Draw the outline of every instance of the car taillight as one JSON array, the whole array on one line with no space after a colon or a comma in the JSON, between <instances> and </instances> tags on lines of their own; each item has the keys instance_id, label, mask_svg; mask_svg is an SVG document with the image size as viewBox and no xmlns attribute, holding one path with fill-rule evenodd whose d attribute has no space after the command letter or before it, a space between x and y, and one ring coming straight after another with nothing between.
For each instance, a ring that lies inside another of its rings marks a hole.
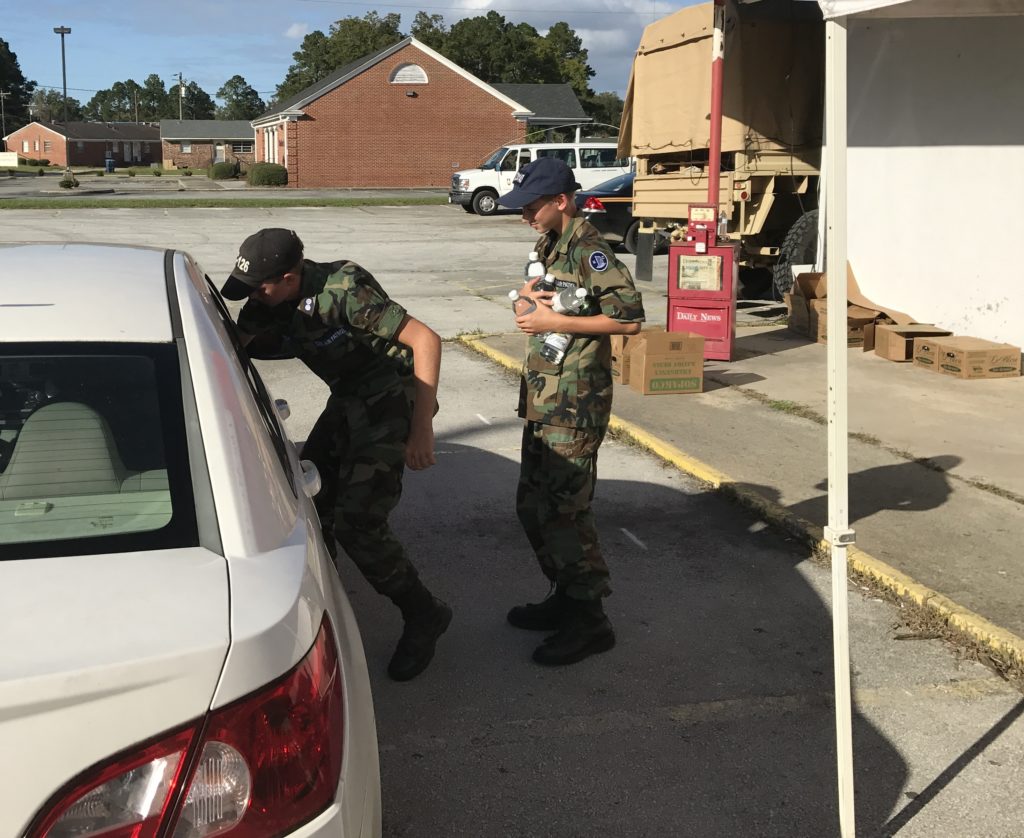
<instances>
[{"instance_id":1,"label":"car taillight","mask_svg":"<svg viewBox=\"0 0 1024 838\"><path fill-rule=\"evenodd\" d=\"M306 657L281 679L211 714L193 725L114 758L80 775L44 809L28 832L29 838L70 838L74 836L101 836L105 838L153 838L173 826L173 838L208 838L229 833L232 838L272 838L313 819L332 803L339 783L343 745L343 698L340 667L331 626L325 616L315 643Z\"/></svg>"},{"instance_id":2,"label":"car taillight","mask_svg":"<svg viewBox=\"0 0 1024 838\"><path fill-rule=\"evenodd\" d=\"M606 208L599 198L592 196L586 198L583 206L583 210L597 212L605 212Z\"/></svg>"}]
</instances>

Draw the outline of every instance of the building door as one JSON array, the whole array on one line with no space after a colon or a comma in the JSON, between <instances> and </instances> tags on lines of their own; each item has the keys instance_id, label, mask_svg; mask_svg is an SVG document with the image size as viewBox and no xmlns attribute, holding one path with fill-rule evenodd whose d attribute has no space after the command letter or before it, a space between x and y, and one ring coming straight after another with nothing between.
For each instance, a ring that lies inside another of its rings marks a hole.
<instances>
[{"instance_id":1,"label":"building door","mask_svg":"<svg viewBox=\"0 0 1024 838\"><path fill-rule=\"evenodd\" d=\"M141 141L132 141L132 152L133 162L141 162Z\"/></svg>"},{"instance_id":2,"label":"building door","mask_svg":"<svg viewBox=\"0 0 1024 838\"><path fill-rule=\"evenodd\" d=\"M214 150L214 163L222 163L226 161L225 152L225 147L223 143L216 143Z\"/></svg>"}]
</instances>

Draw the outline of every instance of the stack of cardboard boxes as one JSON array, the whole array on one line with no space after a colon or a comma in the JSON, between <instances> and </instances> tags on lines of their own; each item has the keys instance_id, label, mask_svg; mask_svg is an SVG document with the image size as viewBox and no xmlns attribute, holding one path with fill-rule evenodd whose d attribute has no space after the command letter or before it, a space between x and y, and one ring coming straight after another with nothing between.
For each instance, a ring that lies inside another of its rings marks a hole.
<instances>
[{"instance_id":1,"label":"stack of cardboard boxes","mask_svg":"<svg viewBox=\"0 0 1024 838\"><path fill-rule=\"evenodd\" d=\"M634 336L615 335L611 337L612 349L612 373L615 383L627 384L641 394L700 393L703 388L704 336L687 333L649 330Z\"/></svg>"},{"instance_id":2,"label":"stack of cardboard boxes","mask_svg":"<svg viewBox=\"0 0 1024 838\"><path fill-rule=\"evenodd\" d=\"M1019 347L970 337L952 335L950 331L934 325L911 322L911 318L899 312L881 310L847 302L847 346L860 347L866 352L874 350L876 355L895 362L912 362L917 367L964 379L1016 377L1021 375L1021 352ZM821 343L827 342L827 279L824 273L803 273L796 278L792 293L785 295L789 329ZM868 302L861 297L851 273L848 277L848 294L862 302Z\"/></svg>"}]
</instances>

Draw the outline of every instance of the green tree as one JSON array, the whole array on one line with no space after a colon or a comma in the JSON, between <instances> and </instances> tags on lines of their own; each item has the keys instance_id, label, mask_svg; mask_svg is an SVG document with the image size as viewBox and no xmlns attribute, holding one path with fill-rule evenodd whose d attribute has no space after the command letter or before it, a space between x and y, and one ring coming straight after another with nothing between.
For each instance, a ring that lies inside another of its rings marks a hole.
<instances>
[{"instance_id":1,"label":"green tree","mask_svg":"<svg viewBox=\"0 0 1024 838\"><path fill-rule=\"evenodd\" d=\"M139 99L143 89L139 84L131 79L115 82L109 89L98 91L86 104L84 108L84 115L87 119L103 121L135 121Z\"/></svg>"},{"instance_id":2,"label":"green tree","mask_svg":"<svg viewBox=\"0 0 1024 838\"><path fill-rule=\"evenodd\" d=\"M624 103L622 99L616 92L608 91L593 94L587 97L581 97L581 103L585 112L597 123L593 130L594 135L605 134L612 135L618 133L606 126L620 126Z\"/></svg>"},{"instance_id":3,"label":"green tree","mask_svg":"<svg viewBox=\"0 0 1024 838\"><path fill-rule=\"evenodd\" d=\"M216 113L218 119L229 120L252 120L265 111L265 104L256 91L241 75L234 75L217 91L216 96L224 102L223 106L217 108Z\"/></svg>"},{"instance_id":4,"label":"green tree","mask_svg":"<svg viewBox=\"0 0 1024 838\"><path fill-rule=\"evenodd\" d=\"M551 54L543 55L538 52L539 32L527 23L511 24L499 13L491 11L487 15L463 19L452 25L444 46L444 55L485 82L524 83L556 83L562 81L557 64Z\"/></svg>"},{"instance_id":5,"label":"green tree","mask_svg":"<svg viewBox=\"0 0 1024 838\"><path fill-rule=\"evenodd\" d=\"M216 107L212 98L194 82L190 82L184 86L182 106L182 119L198 120L214 119L216 114Z\"/></svg>"},{"instance_id":6,"label":"green tree","mask_svg":"<svg viewBox=\"0 0 1024 838\"><path fill-rule=\"evenodd\" d=\"M337 69L360 58L397 42L405 37L399 29L401 14L391 13L382 17L375 11L370 11L362 18L350 17L334 22L328 35L318 30L305 37L299 50L293 54L294 63L290 66L285 79L277 89L275 99L281 101L328 76Z\"/></svg>"},{"instance_id":7,"label":"green tree","mask_svg":"<svg viewBox=\"0 0 1024 838\"><path fill-rule=\"evenodd\" d=\"M177 117L176 100L172 112L170 97L163 80L156 74L150 74L145 80L139 93L138 110L140 121L158 121L163 118Z\"/></svg>"},{"instance_id":8,"label":"green tree","mask_svg":"<svg viewBox=\"0 0 1024 838\"><path fill-rule=\"evenodd\" d=\"M4 97L4 121L8 134L30 122L28 106L37 83L26 79L21 70L16 55L10 48L7 42L0 37L0 91L10 94Z\"/></svg>"},{"instance_id":9,"label":"green tree","mask_svg":"<svg viewBox=\"0 0 1024 838\"><path fill-rule=\"evenodd\" d=\"M64 98L61 90L37 87L31 96L29 107L34 119L45 122L58 122L63 120L64 106ZM67 115L68 121L77 121L82 119L83 111L81 103L76 99L69 96L67 103Z\"/></svg>"},{"instance_id":10,"label":"green tree","mask_svg":"<svg viewBox=\"0 0 1024 838\"><path fill-rule=\"evenodd\" d=\"M416 15L409 33L418 40L433 49L444 54L444 48L449 32L445 25L443 16L439 14L428 14L420 10Z\"/></svg>"},{"instance_id":11,"label":"green tree","mask_svg":"<svg viewBox=\"0 0 1024 838\"><path fill-rule=\"evenodd\" d=\"M582 45L582 41L572 28L565 22L556 22L537 45L538 56L556 63L561 81L570 85L581 100L593 93L589 86L589 81L596 73L588 64L588 52Z\"/></svg>"}]
</instances>

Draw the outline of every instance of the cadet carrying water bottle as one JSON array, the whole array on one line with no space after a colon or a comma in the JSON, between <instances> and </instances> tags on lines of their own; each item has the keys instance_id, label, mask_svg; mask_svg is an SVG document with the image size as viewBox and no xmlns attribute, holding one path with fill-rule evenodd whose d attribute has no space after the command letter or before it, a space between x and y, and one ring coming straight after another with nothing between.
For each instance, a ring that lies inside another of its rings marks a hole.
<instances>
[{"instance_id":1,"label":"cadet carrying water bottle","mask_svg":"<svg viewBox=\"0 0 1024 838\"><path fill-rule=\"evenodd\" d=\"M564 289L552 298L552 308L556 313L568 315L575 315L583 308L588 291L582 287ZM540 350L540 356L550 363L555 364L561 363L573 338L572 334L552 332L547 335Z\"/></svg>"}]
</instances>

